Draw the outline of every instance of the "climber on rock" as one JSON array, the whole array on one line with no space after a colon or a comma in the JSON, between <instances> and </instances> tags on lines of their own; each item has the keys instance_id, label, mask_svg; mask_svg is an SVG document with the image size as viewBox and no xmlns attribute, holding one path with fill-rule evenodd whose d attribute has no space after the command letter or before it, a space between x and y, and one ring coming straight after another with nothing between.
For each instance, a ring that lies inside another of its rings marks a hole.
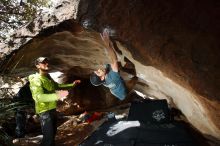
<instances>
[{"instance_id":1,"label":"climber on rock","mask_svg":"<svg viewBox=\"0 0 220 146\"><path fill-rule=\"evenodd\" d=\"M102 34L100 34L100 35L105 45L106 49L111 61L110 64L106 64L105 67L100 68L92 73L90 76L90 82L95 86L104 85L104 86L109 88L111 93L120 100L124 100L128 94L128 90L123 79L122 78L119 73L119 68L117 56L115 52L113 44L111 40L110 39L107 29L106 28Z\"/></svg>"}]
</instances>

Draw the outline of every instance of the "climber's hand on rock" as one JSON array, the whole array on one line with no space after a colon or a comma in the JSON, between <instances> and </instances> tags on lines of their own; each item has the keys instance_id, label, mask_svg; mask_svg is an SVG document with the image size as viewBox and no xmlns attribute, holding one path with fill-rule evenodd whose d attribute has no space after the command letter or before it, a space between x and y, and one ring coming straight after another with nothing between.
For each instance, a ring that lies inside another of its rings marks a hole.
<instances>
[{"instance_id":1,"label":"climber's hand on rock","mask_svg":"<svg viewBox=\"0 0 220 146\"><path fill-rule=\"evenodd\" d=\"M100 35L103 41L106 46L110 46L109 45L111 42L108 31L107 29L104 29L103 33L100 33Z\"/></svg>"}]
</instances>

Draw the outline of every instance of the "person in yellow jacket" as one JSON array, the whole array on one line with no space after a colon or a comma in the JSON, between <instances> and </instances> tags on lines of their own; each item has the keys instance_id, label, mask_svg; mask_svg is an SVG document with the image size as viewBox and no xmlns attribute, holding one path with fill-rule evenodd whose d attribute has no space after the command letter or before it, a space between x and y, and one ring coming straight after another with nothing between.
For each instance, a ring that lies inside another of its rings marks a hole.
<instances>
[{"instance_id":1,"label":"person in yellow jacket","mask_svg":"<svg viewBox=\"0 0 220 146\"><path fill-rule=\"evenodd\" d=\"M76 80L71 84L59 84L54 81L50 76L48 72L49 70L48 62L48 58L44 57L40 57L35 60L35 65L39 72L35 74L33 74L28 77L30 84L30 88L32 95L33 98L35 102L35 109L40 118L41 126L43 137L41 144L41 146L54 146L55 144L55 137L57 129L56 122L57 122L56 113L57 102L58 100L62 100L69 94L67 90L61 90L64 88L70 88L81 82L80 80Z\"/></svg>"}]
</instances>

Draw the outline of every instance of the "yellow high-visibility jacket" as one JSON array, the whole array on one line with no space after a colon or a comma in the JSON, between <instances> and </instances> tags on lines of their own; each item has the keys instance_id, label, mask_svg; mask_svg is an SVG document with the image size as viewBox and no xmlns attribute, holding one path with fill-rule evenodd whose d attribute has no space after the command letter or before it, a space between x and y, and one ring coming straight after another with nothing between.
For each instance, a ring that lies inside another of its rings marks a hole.
<instances>
[{"instance_id":1,"label":"yellow high-visibility jacket","mask_svg":"<svg viewBox=\"0 0 220 146\"><path fill-rule=\"evenodd\" d=\"M48 111L48 110L55 109L57 105L58 96L57 95L55 92L55 91L60 89L65 88L73 87L75 85L73 84L60 84L56 83L48 74L48 77L46 76L41 75L38 73L34 74L33 74L28 77L30 84L30 88L32 95L33 98L35 102L35 109L37 114Z\"/></svg>"}]
</instances>

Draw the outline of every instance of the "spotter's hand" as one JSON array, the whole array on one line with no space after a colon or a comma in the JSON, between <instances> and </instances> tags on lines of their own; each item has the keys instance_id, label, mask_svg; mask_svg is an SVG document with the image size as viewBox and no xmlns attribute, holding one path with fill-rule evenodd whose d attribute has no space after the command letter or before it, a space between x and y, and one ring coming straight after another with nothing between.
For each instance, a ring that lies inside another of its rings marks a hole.
<instances>
[{"instance_id":1,"label":"spotter's hand","mask_svg":"<svg viewBox=\"0 0 220 146\"><path fill-rule=\"evenodd\" d=\"M81 80L76 80L72 83L75 85L79 84L80 82L81 84Z\"/></svg>"}]
</instances>

